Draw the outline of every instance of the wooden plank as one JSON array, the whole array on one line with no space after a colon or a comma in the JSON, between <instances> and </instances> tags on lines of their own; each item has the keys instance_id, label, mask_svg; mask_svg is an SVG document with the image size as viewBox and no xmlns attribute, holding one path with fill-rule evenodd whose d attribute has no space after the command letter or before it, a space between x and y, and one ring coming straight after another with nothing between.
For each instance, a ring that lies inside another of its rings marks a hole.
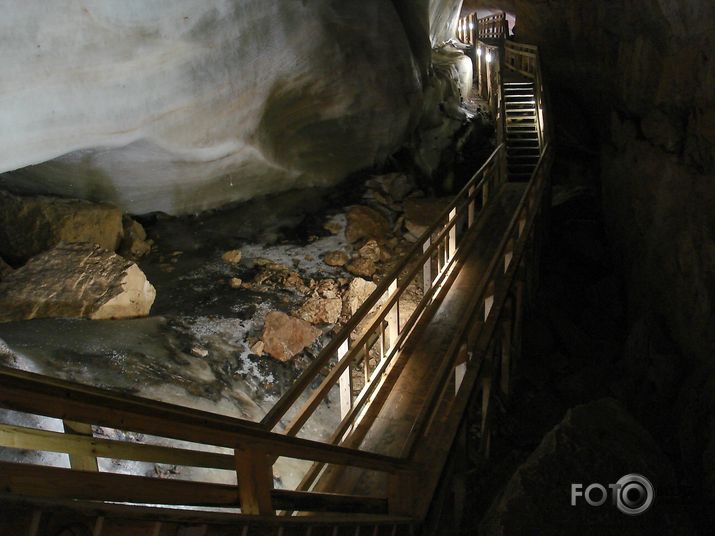
<instances>
[{"instance_id":1,"label":"wooden plank","mask_svg":"<svg viewBox=\"0 0 715 536\"><path fill-rule=\"evenodd\" d=\"M87 448L87 444L84 444L85 449L78 449L72 453L69 453L70 465L73 469L88 471L99 471L96 456L91 453L91 448ZM71 436L73 435L81 437L92 438L93 434L92 428L90 424L74 422L75 421L63 420L63 426L65 431L65 435Z\"/></svg>"},{"instance_id":2,"label":"wooden plank","mask_svg":"<svg viewBox=\"0 0 715 536\"><path fill-rule=\"evenodd\" d=\"M238 491L235 486L153 478L121 474L79 471L61 468L0 462L0 487L3 491L17 495L45 498L60 499L96 500L174 505L211 506L239 506Z\"/></svg>"},{"instance_id":3,"label":"wooden plank","mask_svg":"<svg viewBox=\"0 0 715 536\"><path fill-rule=\"evenodd\" d=\"M128 460L230 470L235 470L234 458L233 454L224 454L162 446L72 435L43 430L0 424L0 446L11 448L80 454L89 451L96 457Z\"/></svg>"},{"instance_id":4,"label":"wooden plank","mask_svg":"<svg viewBox=\"0 0 715 536\"><path fill-rule=\"evenodd\" d=\"M98 473L35 465L0 462L0 489L11 495L28 498L71 500L91 500L168 505L180 505L210 507L240 507L240 502L237 486L188 481L163 479L111 473ZM300 492L288 490L272 490L270 494L275 508L305 511L320 511L370 513L387 513L387 502L385 498L341 494Z\"/></svg>"}]
</instances>

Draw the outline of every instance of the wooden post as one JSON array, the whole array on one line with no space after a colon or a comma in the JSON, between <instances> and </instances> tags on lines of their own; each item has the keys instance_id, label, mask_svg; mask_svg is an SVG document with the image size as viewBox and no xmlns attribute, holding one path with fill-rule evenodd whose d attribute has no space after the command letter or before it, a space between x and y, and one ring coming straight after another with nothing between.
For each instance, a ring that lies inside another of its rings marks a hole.
<instances>
[{"instance_id":1,"label":"wooden post","mask_svg":"<svg viewBox=\"0 0 715 536\"><path fill-rule=\"evenodd\" d=\"M71 468L76 470L98 472L98 465L96 457L92 453L91 447L87 447L87 454L69 454ZM84 423L76 422L67 420L63 420L63 426L66 434L81 435L91 437L93 436L91 425Z\"/></svg>"},{"instance_id":2,"label":"wooden post","mask_svg":"<svg viewBox=\"0 0 715 536\"><path fill-rule=\"evenodd\" d=\"M454 219L454 224L451 228L449 232L448 251L446 256L448 261L455 255L456 251L456 243L457 225L456 221L457 215L456 207L450 211L449 216L449 222L452 222Z\"/></svg>"},{"instance_id":3,"label":"wooden post","mask_svg":"<svg viewBox=\"0 0 715 536\"><path fill-rule=\"evenodd\" d=\"M339 379L340 416L341 420L342 421L352 408L352 381L351 366L348 366L341 375ZM348 341L346 339L338 349L338 362L347 354L349 348Z\"/></svg>"},{"instance_id":4,"label":"wooden post","mask_svg":"<svg viewBox=\"0 0 715 536\"><path fill-rule=\"evenodd\" d=\"M238 483L241 513L251 515L271 515L275 513L272 505L271 492L273 486L272 457L253 448L235 448L235 459Z\"/></svg>"},{"instance_id":5,"label":"wooden post","mask_svg":"<svg viewBox=\"0 0 715 536\"><path fill-rule=\"evenodd\" d=\"M396 346L399 335L399 298L394 304L390 311L386 316L386 320L388 321L388 326L389 346L391 352ZM392 297L396 291L397 293L397 279L390 284L388 292L388 297Z\"/></svg>"},{"instance_id":6,"label":"wooden post","mask_svg":"<svg viewBox=\"0 0 715 536\"><path fill-rule=\"evenodd\" d=\"M431 288L432 282L431 266L432 262L432 256L430 255L426 260L423 265L423 293L427 294L427 291ZM423 246L423 253L427 251L431 245L431 238L428 237Z\"/></svg>"},{"instance_id":7,"label":"wooden post","mask_svg":"<svg viewBox=\"0 0 715 536\"><path fill-rule=\"evenodd\" d=\"M475 187L471 186L468 193L470 200L468 204L467 225L468 229L472 227L475 217L475 198L474 200Z\"/></svg>"}]
</instances>

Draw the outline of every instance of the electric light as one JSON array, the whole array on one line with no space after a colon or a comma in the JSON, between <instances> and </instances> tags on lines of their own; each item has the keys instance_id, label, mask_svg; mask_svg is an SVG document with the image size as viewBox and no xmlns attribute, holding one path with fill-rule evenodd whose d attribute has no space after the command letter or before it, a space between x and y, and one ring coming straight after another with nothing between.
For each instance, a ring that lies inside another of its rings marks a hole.
<instances>
[{"instance_id":1,"label":"electric light","mask_svg":"<svg viewBox=\"0 0 715 536\"><path fill-rule=\"evenodd\" d=\"M482 51L481 47L478 47L477 50L477 55L481 57L482 53Z\"/></svg>"},{"instance_id":2,"label":"electric light","mask_svg":"<svg viewBox=\"0 0 715 536\"><path fill-rule=\"evenodd\" d=\"M487 63L491 62L492 58L492 55L490 51L487 51L486 56L486 61Z\"/></svg>"}]
</instances>

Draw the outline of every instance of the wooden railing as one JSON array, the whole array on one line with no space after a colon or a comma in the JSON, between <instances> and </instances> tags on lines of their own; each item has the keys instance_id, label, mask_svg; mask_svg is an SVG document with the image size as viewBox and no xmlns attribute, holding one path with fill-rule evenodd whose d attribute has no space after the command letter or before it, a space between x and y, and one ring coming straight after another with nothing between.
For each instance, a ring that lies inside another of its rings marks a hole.
<instances>
[{"instance_id":1,"label":"wooden railing","mask_svg":"<svg viewBox=\"0 0 715 536\"><path fill-rule=\"evenodd\" d=\"M33 498L126 502L156 505L208 506L226 509L240 508L242 514L272 516L276 511L343 512L386 515L397 524L424 518L441 466L436 460L426 460L418 447L435 441L450 445L465 409L477 391L481 393L483 450L489 451L489 419L493 386L508 393L511 356L518 347L523 299L524 271L534 262L525 254L532 245L548 189L551 153L542 114L540 130L543 141L541 157L494 256L435 375L400 456L387 456L339 446L364 416L370 402L417 323L433 312L436 298L446 293L458 272L458 264L478 238L474 231L506 180L505 147L502 142L401 261L259 423L242 420L107 391L0 366L0 407L60 419L65 423L65 433L0 424L0 447L69 453L71 469L0 462L0 491ZM97 457L206 468L234 473L236 484L172 480L97 471ZM325 464L353 467L387 474L389 485L383 496L371 497L308 491ZM537 80L538 100L543 111L544 97L537 49L507 44L503 61L498 48L478 44L492 55L488 92L500 108L501 65ZM273 467L279 456L313 462L297 490L274 489ZM160 446L147 439L137 443L93 437L91 426L99 426L191 443L189 447ZM337 412L337 423L323 441L299 437L318 412ZM418 491L414 486L418 474L432 475ZM419 296L418 304L406 296L408 288ZM336 395L339 403L329 408L328 394ZM498 130L504 114L496 113Z\"/></svg>"},{"instance_id":2,"label":"wooden railing","mask_svg":"<svg viewBox=\"0 0 715 536\"><path fill-rule=\"evenodd\" d=\"M526 77L534 80L535 94L535 98L537 109L537 115L539 139L542 146L547 142L549 125L547 124L544 111L546 107L546 97L540 62L540 58L537 46L507 41L504 45L504 58L503 65L507 68Z\"/></svg>"},{"instance_id":3,"label":"wooden railing","mask_svg":"<svg viewBox=\"0 0 715 536\"><path fill-rule=\"evenodd\" d=\"M477 18L476 12L472 13L459 19L457 29L457 36L460 41L467 44L474 44L479 40L498 40L505 39L509 34L508 22L505 13L501 13L481 18Z\"/></svg>"}]
</instances>

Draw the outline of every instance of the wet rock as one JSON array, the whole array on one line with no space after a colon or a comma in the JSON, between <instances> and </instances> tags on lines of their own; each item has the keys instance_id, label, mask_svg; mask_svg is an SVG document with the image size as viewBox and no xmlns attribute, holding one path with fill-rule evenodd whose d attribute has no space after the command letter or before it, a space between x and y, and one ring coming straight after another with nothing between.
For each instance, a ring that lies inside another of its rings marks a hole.
<instances>
[{"instance_id":1,"label":"wet rock","mask_svg":"<svg viewBox=\"0 0 715 536\"><path fill-rule=\"evenodd\" d=\"M379 262L381 259L381 249L378 244L376 240L370 240L357 250L358 256L369 261L375 262Z\"/></svg>"},{"instance_id":2,"label":"wet rock","mask_svg":"<svg viewBox=\"0 0 715 536\"><path fill-rule=\"evenodd\" d=\"M236 264L240 263L241 259L241 251L236 249L230 250L225 252L222 256L223 261L229 264Z\"/></svg>"},{"instance_id":3,"label":"wet rock","mask_svg":"<svg viewBox=\"0 0 715 536\"><path fill-rule=\"evenodd\" d=\"M348 254L343 251L338 250L336 251L331 251L326 253L324 257L324 261L327 265L335 267L341 267L348 263L349 259Z\"/></svg>"},{"instance_id":4,"label":"wet rock","mask_svg":"<svg viewBox=\"0 0 715 536\"><path fill-rule=\"evenodd\" d=\"M316 291L318 295L324 298L333 298L340 297L341 293L340 284L338 281L331 279L325 279L316 283Z\"/></svg>"},{"instance_id":5,"label":"wet rock","mask_svg":"<svg viewBox=\"0 0 715 536\"><path fill-rule=\"evenodd\" d=\"M345 267L347 271L354 275L367 278L372 277L375 273L377 269L374 262L370 260L366 259L362 257L356 257Z\"/></svg>"},{"instance_id":6,"label":"wet rock","mask_svg":"<svg viewBox=\"0 0 715 536\"><path fill-rule=\"evenodd\" d=\"M61 242L74 243L85 242L97 244L109 251L115 251L119 245L123 235L122 214L118 208L107 204L100 204L77 200L38 196L31 197L17 196L0 191L0 254L12 264L20 264L32 257L55 246Z\"/></svg>"},{"instance_id":7,"label":"wet rock","mask_svg":"<svg viewBox=\"0 0 715 536\"><path fill-rule=\"evenodd\" d=\"M322 227L333 235L337 235L343 230L343 226L340 222L333 220L326 222Z\"/></svg>"},{"instance_id":8,"label":"wet rock","mask_svg":"<svg viewBox=\"0 0 715 536\"><path fill-rule=\"evenodd\" d=\"M312 324L335 324L338 320L342 311L342 299L337 297L329 298L323 298L315 296L308 299L297 312L298 317Z\"/></svg>"},{"instance_id":9,"label":"wet rock","mask_svg":"<svg viewBox=\"0 0 715 536\"><path fill-rule=\"evenodd\" d=\"M51 250L33 258L0 283L0 321L4 322L46 317L84 317L93 319L128 318L148 315L155 298L155 290L136 264L93 244L61 244Z\"/></svg>"},{"instance_id":10,"label":"wet rock","mask_svg":"<svg viewBox=\"0 0 715 536\"><path fill-rule=\"evenodd\" d=\"M404 202L405 216L405 227L414 237L419 237L430 227L435 223L437 219L451 200L448 198L409 198Z\"/></svg>"},{"instance_id":11,"label":"wet rock","mask_svg":"<svg viewBox=\"0 0 715 536\"><path fill-rule=\"evenodd\" d=\"M242 279L234 277L230 279L229 280L229 286L232 288L236 289L241 288L241 287L243 283Z\"/></svg>"},{"instance_id":12,"label":"wet rock","mask_svg":"<svg viewBox=\"0 0 715 536\"><path fill-rule=\"evenodd\" d=\"M258 339L250 348L251 352L255 354L261 356L264 352L264 348L265 346L263 341L259 340Z\"/></svg>"},{"instance_id":13,"label":"wet rock","mask_svg":"<svg viewBox=\"0 0 715 536\"><path fill-rule=\"evenodd\" d=\"M358 277L352 280L345 295L345 299L350 315L354 314L370 295L378 286L374 283Z\"/></svg>"},{"instance_id":14,"label":"wet rock","mask_svg":"<svg viewBox=\"0 0 715 536\"><path fill-rule=\"evenodd\" d=\"M147 240L147 236L144 228L141 224L130 217L124 215L123 222L123 237L119 249L119 253L126 258L135 259L140 259L151 251L151 242Z\"/></svg>"},{"instance_id":15,"label":"wet rock","mask_svg":"<svg viewBox=\"0 0 715 536\"><path fill-rule=\"evenodd\" d=\"M196 357L207 357L209 354L208 350L204 348L197 346L195 346L191 348L191 354Z\"/></svg>"},{"instance_id":16,"label":"wet rock","mask_svg":"<svg viewBox=\"0 0 715 536\"><path fill-rule=\"evenodd\" d=\"M389 195L396 201L403 201L415 188L413 180L408 176L404 174L398 174L392 181L389 187Z\"/></svg>"},{"instance_id":17,"label":"wet rock","mask_svg":"<svg viewBox=\"0 0 715 536\"><path fill-rule=\"evenodd\" d=\"M276 359L283 361L287 361L315 341L322 332L303 319L292 317L277 310L266 314L262 336L262 340L264 344L264 351Z\"/></svg>"},{"instance_id":18,"label":"wet rock","mask_svg":"<svg viewBox=\"0 0 715 536\"><path fill-rule=\"evenodd\" d=\"M503 536L532 533L535 527L549 528L549 534L561 535L584 534L689 534L686 520L680 517L662 502L642 516L625 515L609 502L600 507L589 506L582 498L571 508L571 484L581 483L586 487L592 483L599 483L606 486L633 472L643 475L653 483L657 492L665 495L673 492L675 481L674 470L652 436L613 399L602 399L569 409L563 420L546 435L539 446L517 470L500 496L490 507L479 528L479 534Z\"/></svg>"},{"instance_id":19,"label":"wet rock","mask_svg":"<svg viewBox=\"0 0 715 536\"><path fill-rule=\"evenodd\" d=\"M349 242L354 243L362 239L374 239L378 241L384 241L390 229L389 223L385 217L377 211L367 206L360 205L350 208L346 214L347 220L346 232L346 237Z\"/></svg>"},{"instance_id":20,"label":"wet rock","mask_svg":"<svg viewBox=\"0 0 715 536\"><path fill-rule=\"evenodd\" d=\"M13 272L13 268L9 265L1 258L0 259L0 281L2 281L5 277L9 275Z\"/></svg>"}]
</instances>

